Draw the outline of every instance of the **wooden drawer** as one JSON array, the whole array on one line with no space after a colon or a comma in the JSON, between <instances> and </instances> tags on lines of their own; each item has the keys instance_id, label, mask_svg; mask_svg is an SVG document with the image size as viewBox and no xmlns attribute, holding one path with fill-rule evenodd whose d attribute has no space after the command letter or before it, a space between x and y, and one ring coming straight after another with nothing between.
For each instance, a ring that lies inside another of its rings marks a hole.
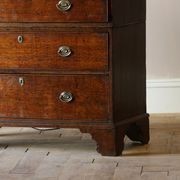
<instances>
[{"instance_id":1,"label":"wooden drawer","mask_svg":"<svg viewBox=\"0 0 180 180\"><path fill-rule=\"evenodd\" d=\"M89 0L69 0L69 4L67 0L12 0L0 0L0 21L3 22L107 22L108 20L108 0L99 0L95 1ZM64 11L60 10L56 7L57 5L61 10L63 6L64 5ZM69 10L65 10L66 9L67 9L70 8Z\"/></svg>"},{"instance_id":2,"label":"wooden drawer","mask_svg":"<svg viewBox=\"0 0 180 180\"><path fill-rule=\"evenodd\" d=\"M10 33L2 32L0 34L0 69L22 69L45 70L68 70L72 71L81 70L86 70L103 71L108 69L108 33L72 33L50 32L36 32L22 33L14 32ZM20 43L18 42L18 38L22 37L22 42Z\"/></svg>"},{"instance_id":3,"label":"wooden drawer","mask_svg":"<svg viewBox=\"0 0 180 180\"><path fill-rule=\"evenodd\" d=\"M100 75L72 75L60 76L48 75L50 76L42 75L6 75L0 74L0 118L4 117L5 118L9 117L12 118L22 118L62 120L90 121L103 120L107 120L109 116L109 97L108 76ZM68 92L72 93L73 99L69 102L62 102L62 100L70 100L70 98L64 99L63 98L66 94L60 98L63 92Z\"/></svg>"}]
</instances>

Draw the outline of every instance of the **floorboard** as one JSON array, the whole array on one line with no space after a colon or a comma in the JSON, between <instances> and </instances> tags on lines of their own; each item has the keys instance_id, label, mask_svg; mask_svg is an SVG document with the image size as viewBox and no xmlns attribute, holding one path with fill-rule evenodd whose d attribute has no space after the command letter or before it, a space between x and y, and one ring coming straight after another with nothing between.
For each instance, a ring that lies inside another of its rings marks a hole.
<instances>
[{"instance_id":1,"label":"floorboard","mask_svg":"<svg viewBox=\"0 0 180 180\"><path fill-rule=\"evenodd\" d=\"M125 141L125 149L122 157L104 157L96 152L96 143L91 138L90 134L83 134L77 129L59 129L52 131L43 131L30 128L12 128L4 127L0 129L0 180L133 180L180 180L180 114L153 114L150 118L150 125L151 139L149 145L142 146L141 144L130 141L126 136Z\"/></svg>"}]
</instances>

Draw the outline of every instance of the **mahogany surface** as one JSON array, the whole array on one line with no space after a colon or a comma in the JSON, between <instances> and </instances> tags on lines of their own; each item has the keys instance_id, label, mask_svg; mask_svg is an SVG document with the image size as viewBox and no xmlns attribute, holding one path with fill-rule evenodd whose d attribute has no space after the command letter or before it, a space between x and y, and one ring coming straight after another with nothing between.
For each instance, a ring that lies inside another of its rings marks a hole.
<instances>
[{"instance_id":1,"label":"mahogany surface","mask_svg":"<svg viewBox=\"0 0 180 180\"><path fill-rule=\"evenodd\" d=\"M55 75L35 75L27 74L5 75L0 75L0 107L1 111L0 116L2 117L21 118L26 118L28 122L28 118L39 119L62 120L71 120L85 122L100 121L104 121L109 119L109 109L108 105L109 99L109 95L108 76L100 75L63 75L59 76ZM71 92L73 95L73 101L69 103L60 102L59 97L60 93L64 91ZM24 85L21 87L18 81L21 76L24 80Z\"/></svg>"},{"instance_id":2,"label":"mahogany surface","mask_svg":"<svg viewBox=\"0 0 180 180\"><path fill-rule=\"evenodd\" d=\"M69 33L67 32L39 31L24 32L22 28L20 32L0 32L0 57L1 59L0 64L0 68L7 69L26 69L41 70L45 69L52 70L82 70L103 71L108 70L108 33L79 33L75 32ZM59 47L64 45L69 46L72 52L72 54L68 57L61 57L58 53ZM19 44L17 38L19 35L23 36L24 40L22 44Z\"/></svg>"},{"instance_id":3,"label":"mahogany surface","mask_svg":"<svg viewBox=\"0 0 180 180\"><path fill-rule=\"evenodd\" d=\"M0 0L0 100L0 126L41 127L78 128L85 133L90 133L97 143L97 150L103 155L119 155L123 152L125 134L133 141L138 141L145 145L149 140L149 118L146 112L146 59L145 48L146 40L145 36L146 4L146 0L99 0L95 1L89 0L69 0L72 4L72 8L65 12L60 11L55 7L59 0ZM72 51L71 55L67 57L62 57L57 53L60 46L68 46ZM63 91L71 92L73 96L73 100L67 103L63 102L58 98ZM18 36L23 36L23 43L18 43Z\"/></svg>"},{"instance_id":4,"label":"mahogany surface","mask_svg":"<svg viewBox=\"0 0 180 180\"><path fill-rule=\"evenodd\" d=\"M72 5L71 9L67 12L60 12L56 7L57 2L58 4L58 0L5 0L1 0L0 3L0 7L1 11L0 16L0 21L3 22L107 22L108 20L108 0L99 0L95 2L91 0L75 0L71 1Z\"/></svg>"}]
</instances>

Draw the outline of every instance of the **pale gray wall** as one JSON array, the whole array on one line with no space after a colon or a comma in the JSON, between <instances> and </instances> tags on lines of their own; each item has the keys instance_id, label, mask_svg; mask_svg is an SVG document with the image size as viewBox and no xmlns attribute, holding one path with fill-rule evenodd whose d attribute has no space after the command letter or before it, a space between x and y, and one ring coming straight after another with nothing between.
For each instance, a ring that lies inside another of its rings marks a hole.
<instances>
[{"instance_id":1,"label":"pale gray wall","mask_svg":"<svg viewBox=\"0 0 180 180\"><path fill-rule=\"evenodd\" d=\"M147 0L147 78L151 80L154 79L165 79L180 78L180 0Z\"/></svg>"}]
</instances>

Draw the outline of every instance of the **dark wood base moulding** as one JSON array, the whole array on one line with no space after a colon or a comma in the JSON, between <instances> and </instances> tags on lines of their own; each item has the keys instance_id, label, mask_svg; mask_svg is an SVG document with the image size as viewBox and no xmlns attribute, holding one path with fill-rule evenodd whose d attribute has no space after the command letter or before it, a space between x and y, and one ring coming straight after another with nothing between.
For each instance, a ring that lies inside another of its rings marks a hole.
<instances>
[{"instance_id":1,"label":"dark wood base moulding","mask_svg":"<svg viewBox=\"0 0 180 180\"><path fill-rule=\"evenodd\" d=\"M14 126L20 127L24 126L25 127L33 127L66 128L78 128L83 133L87 133L91 134L92 138L96 141L97 145L97 151L104 156L115 156L122 155L122 152L124 148L124 138L126 134L132 141L137 141L142 143L143 144L147 144L149 141L149 115L147 114L142 114L142 115L131 117L133 118L126 119L119 123L115 124L105 122L103 123L81 123L83 122L77 123L68 123L60 121L43 120L45 121L34 119L29 119L24 120L20 119L16 119L14 122L12 118L11 119L5 118L7 119L0 118L0 127L6 126L11 127L16 127Z\"/></svg>"}]
</instances>

